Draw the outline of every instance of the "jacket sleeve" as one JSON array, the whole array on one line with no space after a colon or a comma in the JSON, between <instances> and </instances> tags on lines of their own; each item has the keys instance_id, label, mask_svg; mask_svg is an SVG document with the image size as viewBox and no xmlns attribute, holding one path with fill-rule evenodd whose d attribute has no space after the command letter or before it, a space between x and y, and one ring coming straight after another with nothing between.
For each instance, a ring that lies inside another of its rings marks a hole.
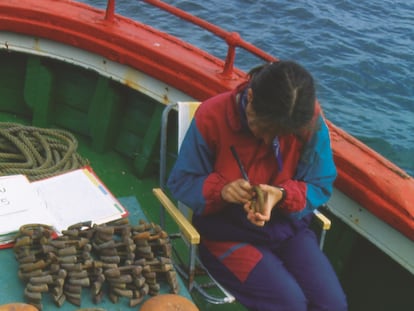
<instances>
[{"instance_id":1,"label":"jacket sleeve","mask_svg":"<svg viewBox=\"0 0 414 311\"><path fill-rule=\"evenodd\" d=\"M286 211L291 218L299 219L307 215L317 208L327 202L331 195L333 190L333 183L337 175L336 167L334 163L328 127L321 115L318 122L320 126L305 146L297 167L296 173L293 179L285 181L282 185L287 191L287 195L281 206L282 210Z\"/></svg>"},{"instance_id":2,"label":"jacket sleeve","mask_svg":"<svg viewBox=\"0 0 414 311\"><path fill-rule=\"evenodd\" d=\"M167 185L174 198L182 202L193 210L196 215L204 214L214 212L214 209L220 209L224 204L221 195L221 190L225 183L225 181L219 174L214 172L213 167L214 156L204 139L197 128L195 119L193 119L191 124L181 145L180 151L176 162L170 174Z\"/></svg>"}]
</instances>

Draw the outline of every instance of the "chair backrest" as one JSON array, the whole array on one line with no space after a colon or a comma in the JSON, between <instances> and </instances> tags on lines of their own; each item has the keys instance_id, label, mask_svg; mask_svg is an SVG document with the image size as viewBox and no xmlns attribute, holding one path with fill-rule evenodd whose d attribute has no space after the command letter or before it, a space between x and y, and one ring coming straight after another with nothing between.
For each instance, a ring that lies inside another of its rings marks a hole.
<instances>
[{"instance_id":1,"label":"chair backrest","mask_svg":"<svg viewBox=\"0 0 414 311\"><path fill-rule=\"evenodd\" d=\"M200 104L200 102L177 102L178 110L178 151L180 150L181 144L190 125L196 111ZM192 216L192 210L180 201L176 203L178 208L181 212L187 219L191 220Z\"/></svg>"},{"instance_id":2,"label":"chair backrest","mask_svg":"<svg viewBox=\"0 0 414 311\"><path fill-rule=\"evenodd\" d=\"M178 151L187 131L190 124L196 111L200 104L200 102L179 102L177 103L178 111Z\"/></svg>"},{"instance_id":3,"label":"chair backrest","mask_svg":"<svg viewBox=\"0 0 414 311\"><path fill-rule=\"evenodd\" d=\"M167 142L169 134L167 130L168 116L173 109L177 110L178 118L178 130L177 134L178 142L177 150L179 151L181 144L190 125L195 113L201 102L195 101L179 101L179 102L170 104L164 109L162 118L161 131L160 163L160 185L161 189L165 190L166 178L166 170ZM188 219L191 220L192 214L192 210L181 202L177 202L177 205L182 214ZM160 221L162 226L164 225L164 213L161 209L161 217Z\"/></svg>"}]
</instances>

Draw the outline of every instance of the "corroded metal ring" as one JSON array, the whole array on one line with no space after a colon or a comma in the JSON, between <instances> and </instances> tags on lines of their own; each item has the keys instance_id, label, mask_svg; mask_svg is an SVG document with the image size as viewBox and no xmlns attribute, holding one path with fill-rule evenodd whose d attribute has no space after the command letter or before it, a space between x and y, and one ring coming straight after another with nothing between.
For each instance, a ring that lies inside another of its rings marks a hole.
<instances>
[{"instance_id":1,"label":"corroded metal ring","mask_svg":"<svg viewBox=\"0 0 414 311\"><path fill-rule=\"evenodd\" d=\"M48 225L43 224L39 224L33 223L35 224L27 224L20 227L19 230L20 234L31 236L35 235L41 232L43 236L45 236L49 237L53 235L54 231L53 227Z\"/></svg>"}]
</instances>

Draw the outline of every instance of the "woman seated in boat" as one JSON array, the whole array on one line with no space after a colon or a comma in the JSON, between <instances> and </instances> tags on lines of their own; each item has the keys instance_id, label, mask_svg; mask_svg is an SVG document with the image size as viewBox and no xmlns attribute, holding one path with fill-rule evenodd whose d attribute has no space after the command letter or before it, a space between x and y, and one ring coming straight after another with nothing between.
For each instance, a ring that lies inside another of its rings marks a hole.
<instances>
[{"instance_id":1,"label":"woman seated in boat","mask_svg":"<svg viewBox=\"0 0 414 311\"><path fill-rule=\"evenodd\" d=\"M194 212L193 223L201 234L200 257L213 276L250 310L327 310L331 311L347 309L345 294L327 258L319 248L315 233L308 228L313 210L326 202L331 194L336 173L333 160L328 129L324 121L320 106L316 100L313 78L302 66L290 61L279 61L254 68L249 74L249 80L232 91L220 94L202 103L197 111L181 147L179 156L168 181L168 186L174 197L191 207Z\"/></svg>"}]
</instances>

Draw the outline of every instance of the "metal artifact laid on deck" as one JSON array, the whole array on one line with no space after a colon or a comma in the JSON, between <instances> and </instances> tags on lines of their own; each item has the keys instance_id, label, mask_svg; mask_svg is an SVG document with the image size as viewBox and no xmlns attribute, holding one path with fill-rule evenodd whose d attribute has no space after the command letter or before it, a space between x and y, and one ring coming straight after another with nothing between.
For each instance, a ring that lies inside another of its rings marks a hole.
<instances>
[{"instance_id":1,"label":"metal artifact laid on deck","mask_svg":"<svg viewBox=\"0 0 414 311\"><path fill-rule=\"evenodd\" d=\"M14 252L19 264L18 276L25 282L24 296L27 302L42 310L42 298L44 294L50 294L56 305L60 307L67 301L77 306L81 305L82 290L86 287L90 292L91 298L95 304L99 304L105 292L113 303L117 303L121 297L127 297L130 307L138 305L149 295L153 296L159 294L161 282L167 283L171 293L178 293L179 289L175 271L171 261L171 246L167 233L158 225L141 221L138 225L132 226L126 218L107 224L88 227L88 223L74 225L65 230L62 235L54 239L52 227L38 224L22 226L19 234L15 241Z\"/></svg>"}]
</instances>

